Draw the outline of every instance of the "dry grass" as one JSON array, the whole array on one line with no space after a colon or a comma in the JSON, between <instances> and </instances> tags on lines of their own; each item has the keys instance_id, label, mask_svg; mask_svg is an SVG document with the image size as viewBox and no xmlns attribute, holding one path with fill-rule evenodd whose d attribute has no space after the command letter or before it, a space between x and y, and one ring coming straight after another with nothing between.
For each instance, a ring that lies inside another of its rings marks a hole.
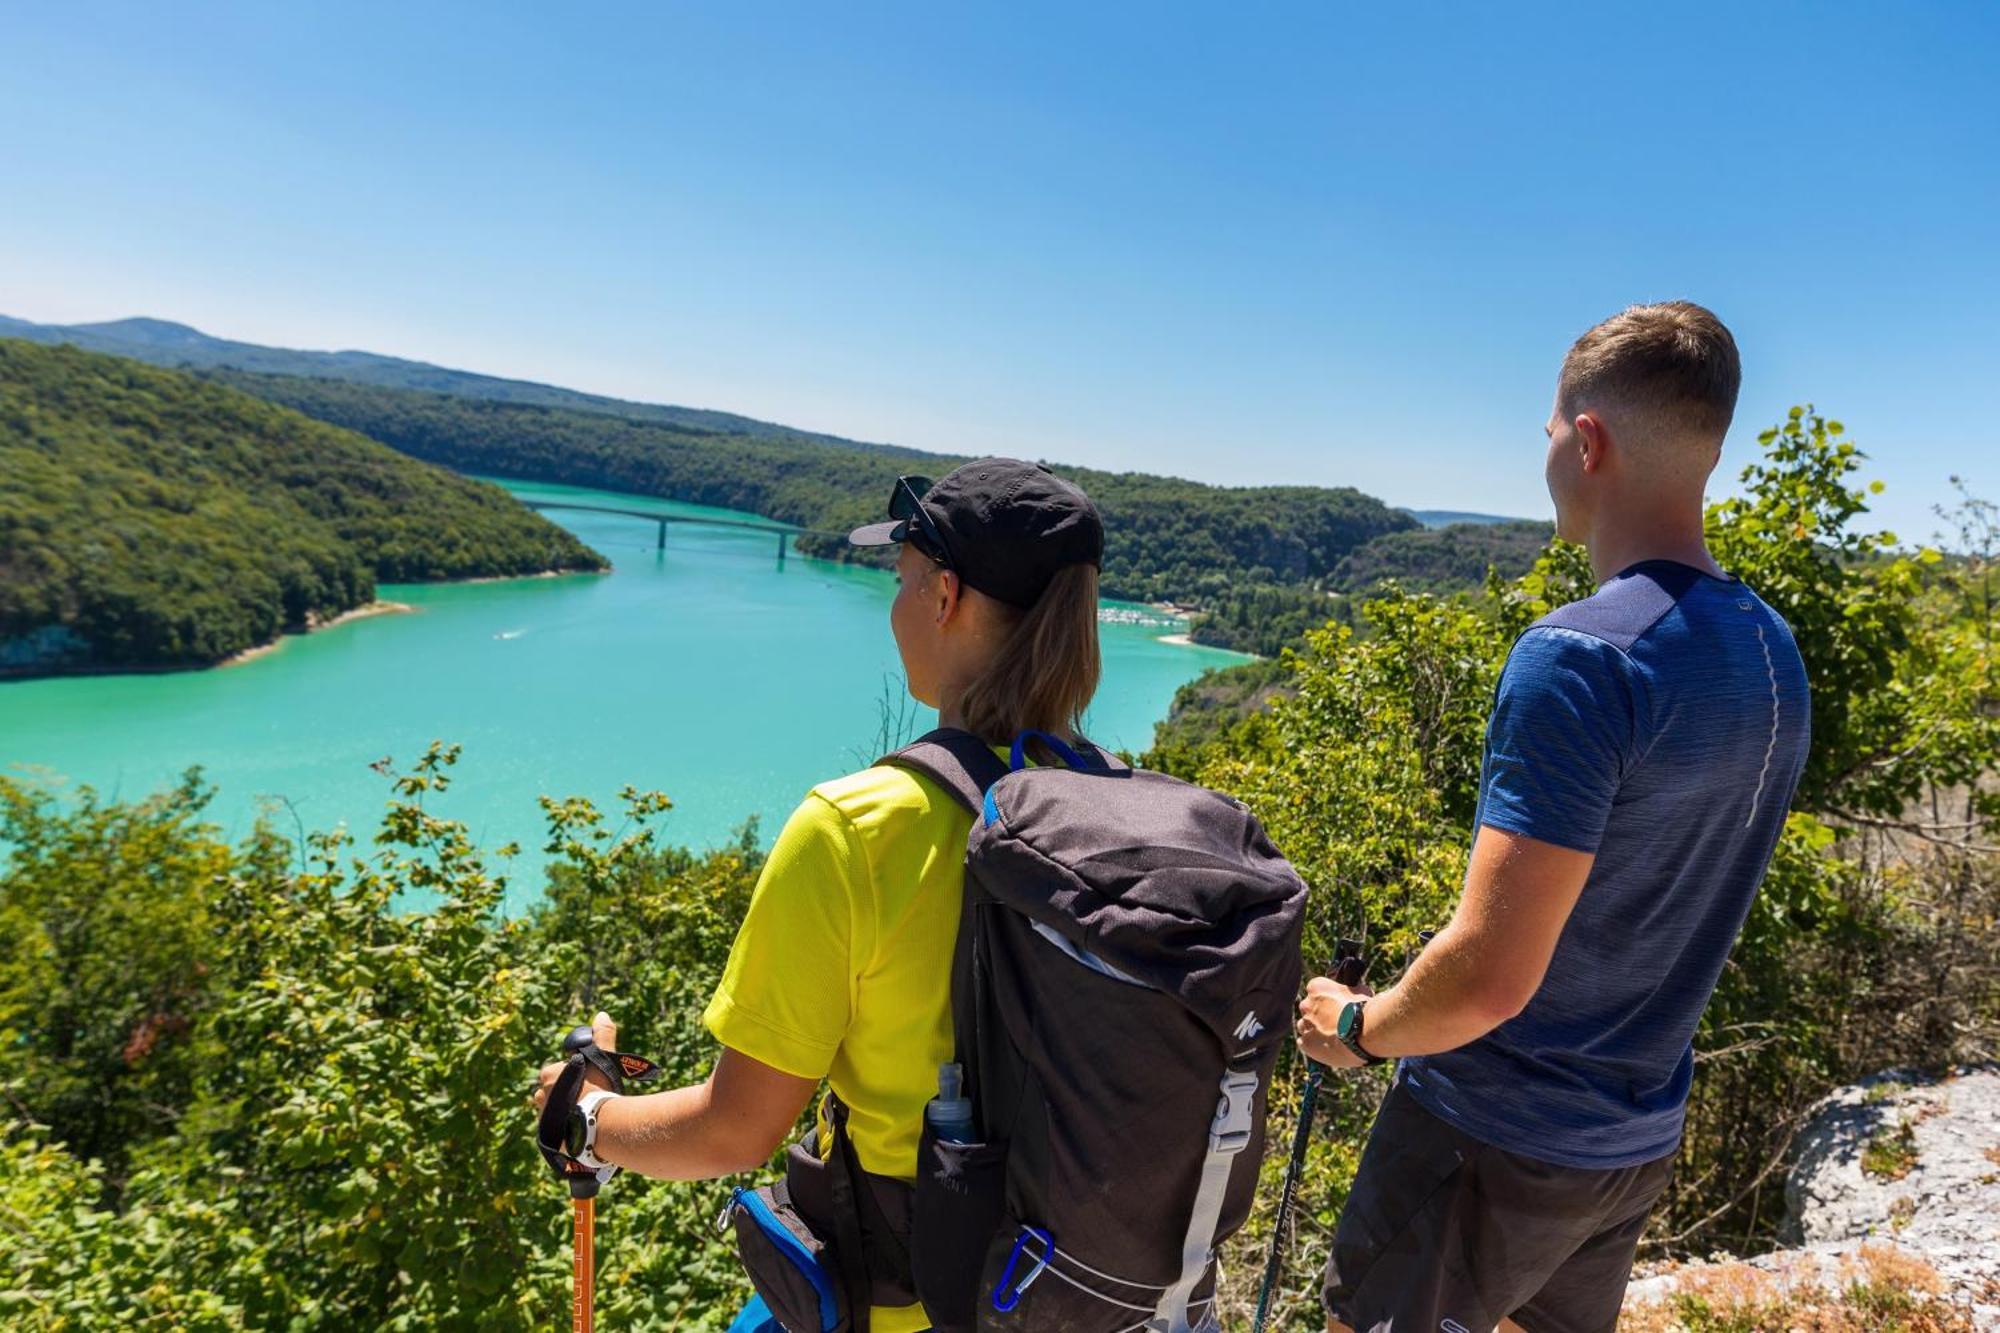
<instances>
[{"instance_id":1,"label":"dry grass","mask_svg":"<svg viewBox=\"0 0 2000 1333\"><path fill-rule=\"evenodd\" d=\"M1969 1310L1945 1298L1942 1279L1928 1262L1896 1247L1865 1245L1813 1279L1805 1268L1791 1279L1740 1262L1691 1268L1681 1276L1667 1300L1627 1309L1619 1322L1620 1333L1974 1333Z\"/></svg>"}]
</instances>

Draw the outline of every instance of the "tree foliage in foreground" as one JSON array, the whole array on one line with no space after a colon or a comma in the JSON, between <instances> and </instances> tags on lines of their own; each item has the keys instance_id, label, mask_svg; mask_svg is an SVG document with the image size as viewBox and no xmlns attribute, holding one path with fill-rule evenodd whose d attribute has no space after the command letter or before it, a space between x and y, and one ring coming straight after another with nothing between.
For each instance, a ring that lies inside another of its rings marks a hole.
<instances>
[{"instance_id":1,"label":"tree foliage in foreground","mask_svg":"<svg viewBox=\"0 0 2000 1333\"><path fill-rule=\"evenodd\" d=\"M435 746L395 782L395 799L367 856L336 834L314 834L296 848L266 831L233 848L198 820L207 793L194 774L179 789L133 805L105 805L88 791L71 801L0 778L0 841L16 849L0 878L0 910L12 947L0 960L0 1084L10 1111L0 1125L1 1325L27 1329L549 1328L567 1307L568 1201L533 1150L527 1096L534 1070L593 1003L618 1012L627 1046L656 1052L676 1080L703 1076L713 1049L698 1023L761 864L754 834L704 856L656 846L648 824L665 800L631 791L621 837L583 800L545 802L555 863L548 903L526 920L501 915L506 879L457 824L426 813L425 797L448 786L456 751ZM720 1329L744 1297L743 1281L712 1227L724 1185L670 1186L624 1176L607 1194L599 1232L605 1327ZM115 917L81 946L69 932L77 906ZM103 867L157 866L156 884L120 870L100 889ZM84 974L71 981L59 965L82 958Z\"/></svg>"},{"instance_id":2,"label":"tree foliage in foreground","mask_svg":"<svg viewBox=\"0 0 2000 1333\"><path fill-rule=\"evenodd\" d=\"M604 559L500 490L412 460L367 439L192 376L73 349L0 338L0 674L69 668L200 666L370 601L377 581L411 581L605 567Z\"/></svg>"},{"instance_id":3,"label":"tree foliage in foreground","mask_svg":"<svg viewBox=\"0 0 2000 1333\"><path fill-rule=\"evenodd\" d=\"M569 1026L599 1004L618 1014L627 1046L663 1057L672 1078L700 1078L714 1052L699 1023L760 866L754 835L704 856L657 847L649 828L664 799L630 791L618 832L587 802L548 800L548 901L525 920L501 915L507 848L484 853L423 802L454 778L455 751L436 747L402 775L372 852L322 833L296 846L265 830L232 847L203 824L200 779L136 804L0 782L0 1179L0 1324L27 1329L523 1329L561 1323L568 1275L566 1199L533 1152L526 1098L533 1070ZM1821 1091L1880 1067L1995 1055L1999 890L1991 780L2000 751L1990 557L1933 561L1874 546L1828 562L1860 510L1839 428L1804 411L1773 433L1743 502L1712 511L1715 547L1795 625L1816 692L1889 691L1900 706L1821 698L1818 760L1698 1037L1696 1081L1680 1169L1649 1243L1656 1253L1762 1247L1776 1227L1788 1138ZM1366 634L1332 623L1279 663L1254 663L1262 706L1232 727L1212 726L1153 757L1246 799L1313 886L1308 957L1322 962L1340 934L1366 938L1377 984L1391 979L1457 899L1476 797L1481 734L1499 662L1520 626L1590 586L1577 550L1558 547L1477 605L1394 591L1365 606ZM724 1328L746 1293L727 1242L712 1225L728 1183L656 1184L625 1175L601 1200L599 1302L606 1327L698 1331ZM1382 1083L1373 1075L1336 1077L1326 1089L1278 1308L1278 1327L1318 1329L1317 1276ZM1224 1255L1223 1305L1232 1327L1247 1319L1291 1130L1292 1096L1274 1095L1259 1211Z\"/></svg>"}]
</instances>

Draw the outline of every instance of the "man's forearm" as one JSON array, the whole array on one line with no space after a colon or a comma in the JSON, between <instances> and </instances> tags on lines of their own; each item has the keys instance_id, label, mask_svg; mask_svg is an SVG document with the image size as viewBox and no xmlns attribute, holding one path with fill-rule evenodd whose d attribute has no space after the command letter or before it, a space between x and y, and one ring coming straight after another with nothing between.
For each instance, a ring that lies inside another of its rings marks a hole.
<instances>
[{"instance_id":1,"label":"man's forearm","mask_svg":"<svg viewBox=\"0 0 2000 1333\"><path fill-rule=\"evenodd\" d=\"M1490 974L1479 960L1480 950L1468 932L1455 925L1439 932L1397 984L1367 1000L1361 1045L1372 1055L1388 1058L1434 1054L1454 1049L1483 1036L1519 1011L1521 1000L1517 988Z\"/></svg>"}]
</instances>

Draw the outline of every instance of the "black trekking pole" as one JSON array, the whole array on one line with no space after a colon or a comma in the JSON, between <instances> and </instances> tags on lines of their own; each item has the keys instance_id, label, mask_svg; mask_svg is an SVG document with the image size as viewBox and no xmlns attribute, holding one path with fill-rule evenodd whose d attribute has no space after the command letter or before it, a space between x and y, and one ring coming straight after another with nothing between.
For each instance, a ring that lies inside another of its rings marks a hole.
<instances>
[{"instance_id":1,"label":"black trekking pole","mask_svg":"<svg viewBox=\"0 0 2000 1333\"><path fill-rule=\"evenodd\" d=\"M1306 1157L1319 1089L1327 1072L1325 1065L1308 1058L1306 1077L1301 1095L1293 1143L1277 1210L1270 1251L1260 1288L1252 1333L1263 1333L1271 1297L1281 1270L1285 1231L1295 1204L1298 1181ZM1338 942L1336 959L1330 973L1332 979L1349 988L1358 985L1366 974L1359 941L1343 939Z\"/></svg>"},{"instance_id":2,"label":"black trekking pole","mask_svg":"<svg viewBox=\"0 0 2000 1333\"><path fill-rule=\"evenodd\" d=\"M579 1098L587 1069L595 1069L605 1077L614 1092L622 1092L625 1081L644 1082L659 1076L659 1067L642 1057L604 1050L595 1043L591 1026L575 1027L562 1042L566 1063L546 1099L537 1127L537 1142L555 1177L568 1185L573 1204L573 1260L572 1333L592 1333L594 1317L594 1200L599 1190L619 1169L614 1166L589 1167L575 1158L585 1145L572 1139L572 1114Z\"/></svg>"}]
</instances>

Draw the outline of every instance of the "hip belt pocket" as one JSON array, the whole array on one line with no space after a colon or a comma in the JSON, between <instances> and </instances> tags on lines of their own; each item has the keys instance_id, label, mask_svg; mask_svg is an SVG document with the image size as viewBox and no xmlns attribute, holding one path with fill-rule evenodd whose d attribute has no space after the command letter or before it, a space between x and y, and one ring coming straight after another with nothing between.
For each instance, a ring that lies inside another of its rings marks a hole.
<instances>
[{"instance_id":1,"label":"hip belt pocket","mask_svg":"<svg viewBox=\"0 0 2000 1333\"><path fill-rule=\"evenodd\" d=\"M792 1206L784 1183L733 1192L724 1217L733 1224L740 1259L757 1292L779 1323L792 1333L842 1333L850 1327L849 1313L825 1245Z\"/></svg>"}]
</instances>

